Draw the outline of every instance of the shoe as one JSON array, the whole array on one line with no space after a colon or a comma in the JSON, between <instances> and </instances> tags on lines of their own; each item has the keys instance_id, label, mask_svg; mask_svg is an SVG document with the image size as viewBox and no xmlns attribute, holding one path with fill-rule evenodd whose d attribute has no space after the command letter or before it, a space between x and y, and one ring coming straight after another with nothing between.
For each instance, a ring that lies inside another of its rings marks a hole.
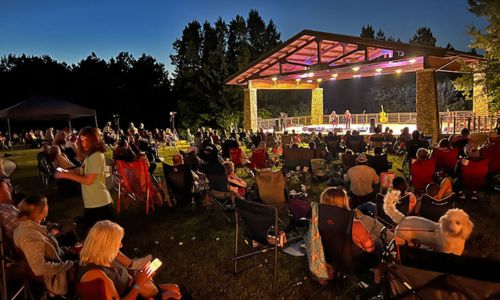
<instances>
[{"instance_id":1,"label":"shoe","mask_svg":"<svg viewBox=\"0 0 500 300\"><path fill-rule=\"evenodd\" d=\"M150 254L147 255L141 258L137 258L133 259L132 263L129 268L130 269L141 269L141 268L152 260L152 255Z\"/></svg>"}]
</instances>

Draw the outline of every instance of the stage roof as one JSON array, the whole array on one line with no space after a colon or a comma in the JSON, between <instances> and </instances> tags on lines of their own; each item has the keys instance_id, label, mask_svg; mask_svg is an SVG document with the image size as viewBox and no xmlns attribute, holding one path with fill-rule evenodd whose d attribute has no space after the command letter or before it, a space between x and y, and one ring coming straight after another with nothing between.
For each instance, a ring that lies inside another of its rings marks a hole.
<instances>
[{"instance_id":1,"label":"stage roof","mask_svg":"<svg viewBox=\"0 0 500 300\"><path fill-rule=\"evenodd\" d=\"M460 72L461 65L460 61L467 63L479 62L483 57L464 52L435 47L420 46L412 44L372 39L310 30L304 30L273 50L251 63L246 67L226 80L226 84L233 85L247 85L249 81L265 83L276 82L287 84L298 83L314 83L326 80L337 80L412 72L427 68L433 68L445 72Z\"/></svg>"}]
</instances>

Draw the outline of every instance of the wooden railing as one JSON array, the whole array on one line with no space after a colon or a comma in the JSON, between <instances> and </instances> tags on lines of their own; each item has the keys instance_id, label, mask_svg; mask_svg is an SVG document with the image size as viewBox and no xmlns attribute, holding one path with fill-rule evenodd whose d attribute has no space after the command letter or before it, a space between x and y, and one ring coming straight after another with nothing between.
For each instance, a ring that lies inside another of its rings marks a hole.
<instances>
[{"instance_id":1,"label":"wooden railing","mask_svg":"<svg viewBox=\"0 0 500 300\"><path fill-rule=\"evenodd\" d=\"M446 133L458 133L463 128L468 128L473 132L489 131L500 123L500 113L496 112L487 116L482 116L476 115L471 111L452 111L450 112L440 112L439 117L442 131ZM402 124L415 125L417 118L417 112L401 112L397 113L387 113L388 124ZM379 113L368 113L364 114L351 114L351 124L361 124L369 126L371 119L375 124L379 124ZM312 125L310 116L295 116L286 118L285 123L286 127L296 127ZM280 122L280 118L263 119L259 118L258 123L259 128L269 129L274 128ZM344 124L345 120L343 115L337 115L338 124ZM323 124L329 124L329 115L323 115Z\"/></svg>"}]
</instances>

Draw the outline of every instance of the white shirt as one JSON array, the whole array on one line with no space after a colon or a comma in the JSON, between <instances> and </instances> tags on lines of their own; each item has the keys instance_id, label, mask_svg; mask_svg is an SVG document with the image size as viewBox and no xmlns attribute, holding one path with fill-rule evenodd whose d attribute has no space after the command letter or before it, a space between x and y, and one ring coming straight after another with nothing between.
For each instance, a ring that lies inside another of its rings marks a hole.
<instances>
[{"instance_id":1,"label":"white shirt","mask_svg":"<svg viewBox=\"0 0 500 300\"><path fill-rule=\"evenodd\" d=\"M379 184L379 178L374 169L368 166L364 165L358 165L349 169L346 175L347 178L350 183L350 191L357 196L365 196L373 192L372 184Z\"/></svg>"}]
</instances>

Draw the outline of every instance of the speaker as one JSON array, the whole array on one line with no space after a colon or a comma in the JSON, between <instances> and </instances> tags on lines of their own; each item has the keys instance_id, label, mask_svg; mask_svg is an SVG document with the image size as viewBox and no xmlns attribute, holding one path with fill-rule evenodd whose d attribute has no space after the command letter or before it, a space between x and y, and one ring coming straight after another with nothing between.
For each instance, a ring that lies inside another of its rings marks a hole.
<instances>
[{"instance_id":1,"label":"speaker","mask_svg":"<svg viewBox=\"0 0 500 300\"><path fill-rule=\"evenodd\" d=\"M276 127L275 131L281 131L282 127L281 129L281 124L280 119L277 119L275 122L275 129Z\"/></svg>"},{"instance_id":2,"label":"speaker","mask_svg":"<svg viewBox=\"0 0 500 300\"><path fill-rule=\"evenodd\" d=\"M375 131L375 125L376 119L374 118L370 118L369 120L370 126L369 131L370 133L374 133Z\"/></svg>"}]
</instances>

